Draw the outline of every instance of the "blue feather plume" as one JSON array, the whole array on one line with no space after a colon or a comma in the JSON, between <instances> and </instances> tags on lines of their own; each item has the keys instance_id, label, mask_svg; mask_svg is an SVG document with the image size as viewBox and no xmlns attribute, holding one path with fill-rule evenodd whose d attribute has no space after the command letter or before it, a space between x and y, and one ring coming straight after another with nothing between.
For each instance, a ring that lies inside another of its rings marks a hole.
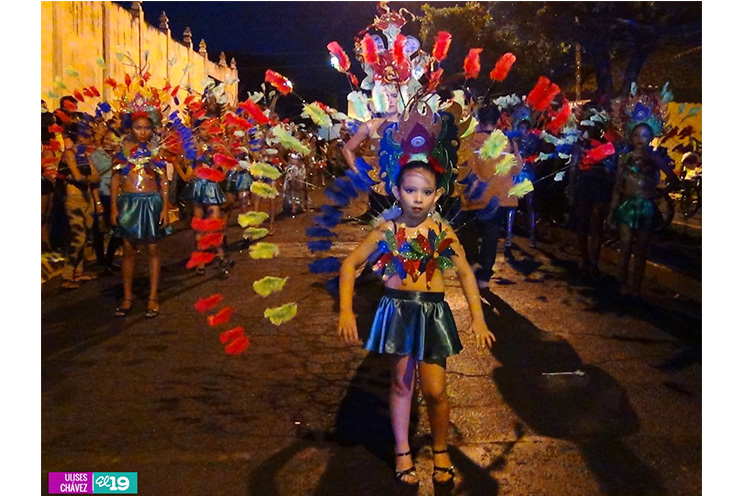
<instances>
[{"instance_id":1,"label":"blue feather plume","mask_svg":"<svg viewBox=\"0 0 744 496\"><path fill-rule=\"evenodd\" d=\"M481 182L477 181L470 184L464 193L469 200L474 201L480 200L485 192L488 182ZM472 185L475 184L475 186Z\"/></svg>"},{"instance_id":2,"label":"blue feather plume","mask_svg":"<svg viewBox=\"0 0 744 496\"><path fill-rule=\"evenodd\" d=\"M393 220L402 215L402 209L397 203L392 206L384 210L381 214L384 220L388 221Z\"/></svg>"},{"instance_id":3,"label":"blue feather plume","mask_svg":"<svg viewBox=\"0 0 744 496\"><path fill-rule=\"evenodd\" d=\"M315 216L314 219L317 225L319 225L323 227L332 228L336 227L339 223L339 219L323 215L321 216Z\"/></svg>"},{"instance_id":4,"label":"blue feather plume","mask_svg":"<svg viewBox=\"0 0 744 496\"><path fill-rule=\"evenodd\" d=\"M324 195L329 198L332 202L341 207L347 206L350 202L350 198L340 191L329 186L324 191Z\"/></svg>"},{"instance_id":5,"label":"blue feather plume","mask_svg":"<svg viewBox=\"0 0 744 496\"><path fill-rule=\"evenodd\" d=\"M332 245L332 242L327 240L322 240L320 241L311 241L307 242L307 246L312 253L313 253L331 250L330 249Z\"/></svg>"},{"instance_id":6,"label":"blue feather plume","mask_svg":"<svg viewBox=\"0 0 744 496\"><path fill-rule=\"evenodd\" d=\"M309 271L315 274L328 273L334 273L339 271L341 264L341 260L336 257L328 257L319 259L309 264Z\"/></svg>"},{"instance_id":7,"label":"blue feather plume","mask_svg":"<svg viewBox=\"0 0 744 496\"><path fill-rule=\"evenodd\" d=\"M339 293L339 277L337 276L325 282L325 288L330 294L334 295L338 295Z\"/></svg>"},{"instance_id":8,"label":"blue feather plume","mask_svg":"<svg viewBox=\"0 0 744 496\"><path fill-rule=\"evenodd\" d=\"M478 210L475 216L478 220L486 221L490 220L494 218L499 207L499 201L498 197L493 197L483 209Z\"/></svg>"},{"instance_id":9,"label":"blue feather plume","mask_svg":"<svg viewBox=\"0 0 744 496\"><path fill-rule=\"evenodd\" d=\"M353 185L351 181L346 177L340 177L335 179L333 185L340 191L350 198L357 198L358 194Z\"/></svg>"},{"instance_id":10,"label":"blue feather plume","mask_svg":"<svg viewBox=\"0 0 744 496\"><path fill-rule=\"evenodd\" d=\"M307 227L306 230L306 236L311 238L316 237L337 237L337 234L333 232L326 228L320 227Z\"/></svg>"},{"instance_id":11,"label":"blue feather plume","mask_svg":"<svg viewBox=\"0 0 744 496\"><path fill-rule=\"evenodd\" d=\"M330 218L332 218L338 221L342 218L343 212L339 209L333 206L329 205L321 205L320 208L324 215Z\"/></svg>"},{"instance_id":12,"label":"blue feather plume","mask_svg":"<svg viewBox=\"0 0 744 496\"><path fill-rule=\"evenodd\" d=\"M357 173L350 169L345 172L346 176L350 179L352 184L355 189L362 192L366 192L370 190L374 182L366 173L360 171Z\"/></svg>"}]
</instances>

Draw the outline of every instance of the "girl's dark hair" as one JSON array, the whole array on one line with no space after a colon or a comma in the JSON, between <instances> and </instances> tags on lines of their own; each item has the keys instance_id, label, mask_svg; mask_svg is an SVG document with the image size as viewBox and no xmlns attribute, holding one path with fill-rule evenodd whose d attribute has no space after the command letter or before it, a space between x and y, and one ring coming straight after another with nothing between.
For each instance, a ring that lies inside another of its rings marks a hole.
<instances>
[{"instance_id":1,"label":"girl's dark hair","mask_svg":"<svg viewBox=\"0 0 744 496\"><path fill-rule=\"evenodd\" d=\"M401 166L395 181L396 186L400 187L401 182L404 175L408 172L413 170L422 169L426 170L432 173L435 177L435 181L438 188L442 175L436 171L432 165L427 162L417 160L415 161L411 161Z\"/></svg>"},{"instance_id":2,"label":"girl's dark hair","mask_svg":"<svg viewBox=\"0 0 744 496\"><path fill-rule=\"evenodd\" d=\"M498 121L500 117L500 111L496 106L492 104L487 105L482 107L477 110L477 115L476 115L478 122L481 126L487 124L495 125Z\"/></svg>"}]
</instances>

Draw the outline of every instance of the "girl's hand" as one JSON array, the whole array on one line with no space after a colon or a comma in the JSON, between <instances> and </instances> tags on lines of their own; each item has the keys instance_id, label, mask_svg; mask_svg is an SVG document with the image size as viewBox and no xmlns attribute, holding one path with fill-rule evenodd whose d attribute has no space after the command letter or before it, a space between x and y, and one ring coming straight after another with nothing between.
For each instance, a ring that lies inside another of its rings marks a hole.
<instances>
[{"instance_id":1,"label":"girl's hand","mask_svg":"<svg viewBox=\"0 0 744 496\"><path fill-rule=\"evenodd\" d=\"M168 225L169 220L168 211L164 207L161 213L159 221L160 226L164 228Z\"/></svg>"},{"instance_id":2,"label":"girl's hand","mask_svg":"<svg viewBox=\"0 0 744 496\"><path fill-rule=\"evenodd\" d=\"M360 338L359 340L355 315L351 312L341 312L339 317L338 332L339 337L347 344L361 344Z\"/></svg>"},{"instance_id":3,"label":"girl's hand","mask_svg":"<svg viewBox=\"0 0 744 496\"><path fill-rule=\"evenodd\" d=\"M104 213L104 209L102 204L100 202L96 202L95 207L95 211L96 215L100 215Z\"/></svg>"},{"instance_id":4,"label":"girl's hand","mask_svg":"<svg viewBox=\"0 0 744 496\"><path fill-rule=\"evenodd\" d=\"M471 328L475 335L477 344L480 348L486 347L491 348L496 340L495 336L489 331L486 325L484 320L480 319L476 319L471 323Z\"/></svg>"}]
</instances>

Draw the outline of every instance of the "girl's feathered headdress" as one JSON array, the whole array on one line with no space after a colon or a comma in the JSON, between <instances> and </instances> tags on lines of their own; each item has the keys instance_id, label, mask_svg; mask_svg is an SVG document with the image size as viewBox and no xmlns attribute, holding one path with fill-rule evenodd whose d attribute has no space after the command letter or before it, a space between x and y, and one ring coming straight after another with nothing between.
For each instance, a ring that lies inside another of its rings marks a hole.
<instances>
[{"instance_id":1,"label":"girl's feathered headdress","mask_svg":"<svg viewBox=\"0 0 744 496\"><path fill-rule=\"evenodd\" d=\"M617 131L624 134L629 134L637 125L646 124L651 128L654 137L664 136L668 119L667 108L667 103L671 101L673 97L672 93L668 89L668 83L664 85L661 91L656 90L639 92L635 82L631 87L630 95L611 101L612 117L612 122Z\"/></svg>"}]
</instances>

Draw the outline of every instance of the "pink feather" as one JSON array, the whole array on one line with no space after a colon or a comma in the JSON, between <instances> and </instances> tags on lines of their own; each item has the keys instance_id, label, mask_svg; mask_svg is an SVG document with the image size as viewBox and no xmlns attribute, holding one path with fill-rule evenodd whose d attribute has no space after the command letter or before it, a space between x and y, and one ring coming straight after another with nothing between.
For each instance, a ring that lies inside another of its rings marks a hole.
<instances>
[{"instance_id":1,"label":"pink feather","mask_svg":"<svg viewBox=\"0 0 744 496\"><path fill-rule=\"evenodd\" d=\"M361 42L361 50L363 58L366 63L370 65L375 65L379 63L379 57L377 51L377 47L375 42L373 38L367 32Z\"/></svg>"},{"instance_id":2,"label":"pink feather","mask_svg":"<svg viewBox=\"0 0 744 496\"><path fill-rule=\"evenodd\" d=\"M335 56L338 61L339 68L344 72L350 71L350 60L348 56L337 41L333 41L327 44L327 48L331 55Z\"/></svg>"}]
</instances>

